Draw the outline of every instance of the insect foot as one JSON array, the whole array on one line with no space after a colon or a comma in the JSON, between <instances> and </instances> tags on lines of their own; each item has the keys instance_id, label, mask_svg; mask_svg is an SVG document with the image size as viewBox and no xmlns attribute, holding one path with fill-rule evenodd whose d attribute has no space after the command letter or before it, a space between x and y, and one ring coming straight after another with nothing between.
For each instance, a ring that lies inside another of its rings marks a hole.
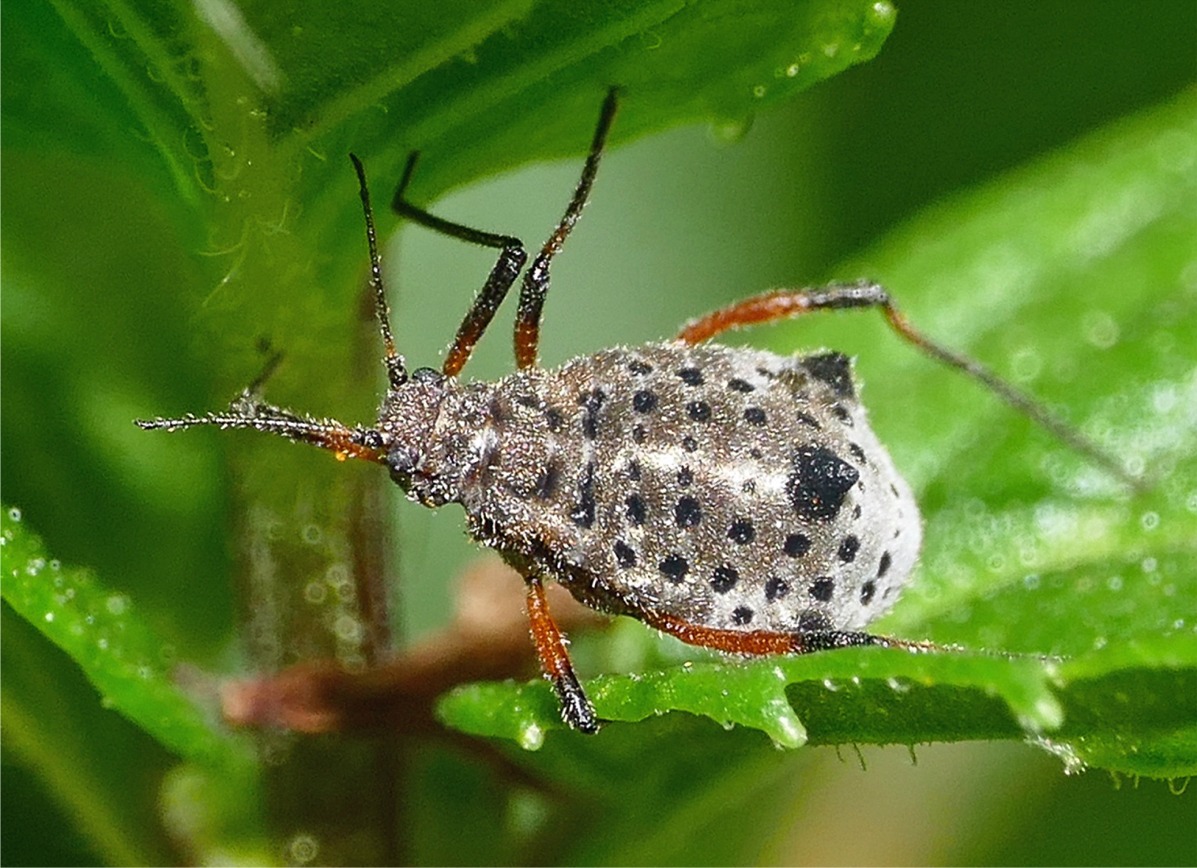
<instances>
[{"instance_id":1,"label":"insect foot","mask_svg":"<svg viewBox=\"0 0 1197 868\"><path fill-rule=\"evenodd\" d=\"M389 387L372 428L316 419L260 402L252 386L225 413L138 422L143 428L175 430L201 425L260 430L384 465L409 498L426 506L461 504L471 536L497 551L525 578L531 635L543 669L557 693L564 722L585 733L598 731L599 719L572 667L565 640L548 610L543 582L556 579L579 601L604 612L631 616L689 643L745 656L799 653L872 643L927 651L929 645L871 636L860 630L893 605L910 576L922 541L919 511L913 494L869 426L848 357L836 352L789 356L707 342L727 329L824 310L877 307L898 335L940 362L963 371L1074 447L1135 485L1119 463L977 363L930 340L908 324L882 286L866 282L770 292L687 323L676 339L578 357L553 370L536 366L540 316L550 281L550 265L585 206L617 105L615 90L608 93L579 183L559 224L525 272L526 254L521 240L449 223L408 202L404 195L417 161L410 159L392 205L399 215L443 234L500 251L495 266L462 323L441 368L409 371L394 345L364 169L353 156L366 223L373 289ZM514 339L517 371L496 382L462 383L457 376L522 270Z\"/></svg>"}]
</instances>

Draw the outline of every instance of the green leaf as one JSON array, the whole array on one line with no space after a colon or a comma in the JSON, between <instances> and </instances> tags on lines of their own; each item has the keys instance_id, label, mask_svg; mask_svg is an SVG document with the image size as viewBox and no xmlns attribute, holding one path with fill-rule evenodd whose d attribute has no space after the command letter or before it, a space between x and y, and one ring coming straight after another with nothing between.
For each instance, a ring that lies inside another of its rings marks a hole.
<instances>
[{"instance_id":1,"label":"green leaf","mask_svg":"<svg viewBox=\"0 0 1197 868\"><path fill-rule=\"evenodd\" d=\"M39 538L24 526L20 510L12 506L0 514L0 543L4 552L3 599L76 662L99 692L105 706L116 709L178 755L230 773L251 767L253 755L248 743L225 731L215 717L215 707L206 710L180 686L177 651L146 623L129 597L106 588L84 570L64 565L49 556Z\"/></svg>"},{"instance_id":2,"label":"green leaf","mask_svg":"<svg viewBox=\"0 0 1197 868\"><path fill-rule=\"evenodd\" d=\"M1192 492L1197 475L1197 423L1191 347L1197 346L1197 302L1191 272L1191 241L1197 234L1197 98L1192 93L922 215L884 241L847 272L880 275L900 300L904 285L931 287L913 321L984 358L1065 412L1091 437L1152 480L1152 491L1137 497L995 401L916 358L862 359L869 401L898 458L922 488L927 528L923 566L895 611L877 626L881 632L995 652L911 654L890 649L856 649L808 657L740 663L700 662L634 675L599 676L588 684L601 718L629 722L677 710L763 731L778 745L915 742L985 738L1028 739L1061 757L1069 771L1091 766L1161 778L1197 773L1197 523ZM441 719L467 732L513 739L532 749L561 724L547 684L467 685L443 698ZM780 349L795 344L788 325L769 341Z\"/></svg>"}]
</instances>

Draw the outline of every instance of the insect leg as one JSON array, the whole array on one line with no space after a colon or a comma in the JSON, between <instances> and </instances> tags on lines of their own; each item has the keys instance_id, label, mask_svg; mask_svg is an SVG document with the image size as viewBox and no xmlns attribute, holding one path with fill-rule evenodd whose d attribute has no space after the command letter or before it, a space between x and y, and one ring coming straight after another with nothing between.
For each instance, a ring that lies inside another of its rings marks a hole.
<instances>
[{"instance_id":1,"label":"insect leg","mask_svg":"<svg viewBox=\"0 0 1197 868\"><path fill-rule=\"evenodd\" d=\"M980 363L933 340L920 332L909 322L885 289L877 284L864 281L850 284L830 284L824 287L774 291L749 298L686 323L677 338L688 344L700 343L730 329L792 317L816 311L855 308L879 308L893 332L925 354L974 378L1019 412L1049 431L1063 443L1120 479L1136 490L1144 490L1144 482L1126 470L1118 459L1092 442L1075 429L1053 415L1043 404L1006 382Z\"/></svg>"},{"instance_id":2,"label":"insect leg","mask_svg":"<svg viewBox=\"0 0 1197 868\"><path fill-rule=\"evenodd\" d=\"M449 376L456 376L468 360L476 343L484 333L526 261L527 255L521 240L515 237L478 230L442 219L408 202L405 195L419 157L419 152L411 152L402 177L392 201L392 209L398 214L436 232L470 243L499 250L499 257L462 322L442 366L443 373Z\"/></svg>"},{"instance_id":3,"label":"insect leg","mask_svg":"<svg viewBox=\"0 0 1197 868\"><path fill-rule=\"evenodd\" d=\"M936 647L928 643L911 642L854 631L821 630L790 632L775 632L763 630L741 631L715 628L689 623L663 613L647 612L641 616L645 622L654 628L674 636L688 644L715 649L727 653L757 656L769 656L787 654L800 654L846 647L872 645L906 648L912 650L929 650Z\"/></svg>"},{"instance_id":4,"label":"insect leg","mask_svg":"<svg viewBox=\"0 0 1197 868\"><path fill-rule=\"evenodd\" d=\"M525 576L527 584L527 606L532 635L543 670L551 681L558 696L563 720L571 727L585 733L592 734L598 731L599 725L595 711L574 672L564 638L549 612L542 581L538 575L530 574Z\"/></svg>"},{"instance_id":5,"label":"insect leg","mask_svg":"<svg viewBox=\"0 0 1197 868\"><path fill-rule=\"evenodd\" d=\"M618 99L618 90L611 87L603 104L588 156L573 195L561 220L525 274L520 291L514 334L514 349L518 367L522 369L535 365L537 360L541 316L549 285L551 260L561 249L565 240L577 222L588 200L591 188L600 163L607 136L615 115Z\"/></svg>"}]
</instances>

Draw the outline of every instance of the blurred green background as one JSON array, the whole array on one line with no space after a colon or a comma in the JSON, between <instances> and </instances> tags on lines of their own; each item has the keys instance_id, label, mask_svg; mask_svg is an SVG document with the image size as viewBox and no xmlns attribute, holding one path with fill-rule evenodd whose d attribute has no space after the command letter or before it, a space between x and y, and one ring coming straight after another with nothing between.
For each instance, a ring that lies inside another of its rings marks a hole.
<instances>
[{"instance_id":1,"label":"blurred green background","mask_svg":"<svg viewBox=\"0 0 1197 868\"><path fill-rule=\"evenodd\" d=\"M688 127L638 141L610 153L584 220L554 268L554 293L546 313L542 357L549 364L604 346L660 338L700 311L766 288L842 276L834 267L921 209L1071 141L1117 118L1155 105L1197 83L1197 3L966 3L902 2L897 27L877 59L817 86L733 136L726 128ZM55 178L25 171L30 155L5 147L3 231L49 238L40 266L55 274L52 293L23 291L21 262L5 257L3 328L3 499L19 506L58 558L89 567L142 602L187 657L217 666L228 659L233 613L226 506L230 481L219 437L135 439L127 421L140 415L213 406L253 374L251 355L239 374L206 372L209 362L169 287L190 283L196 266L184 260L136 268L137 250L169 240L171 216L132 179L116 173L102 189L65 166ZM1197 799L1158 782L1115 781L1101 772L1066 778L1059 762L1039 751L1008 744L921 747L863 751L803 750L784 785L771 790L773 823L746 858L767 863L1191 864L1197 860ZM4 678L42 695L47 726L82 731L95 751L141 754L128 805L106 807L154 820L156 781L174 760L135 727L97 705L94 692L63 656L24 656L39 640L5 608ZM492 256L410 230L388 247L399 344L413 363L435 365ZM405 632L415 637L444 622L458 571L477 553L462 540L458 513L427 513L398 504ZM437 214L538 242L553 225L577 177L579 160L516 171L442 198ZM1 856L6 865L96 862L99 852L52 796L55 783L5 756ZM501 315L467 372L481 379L509 371L509 309ZM26 12L3 5L5 41L18 40ZM30 98L14 77L5 52L5 101ZM79 134L80 119L62 117L64 140ZM302 403L302 389L283 380L284 399ZM122 236L106 230L113 213L121 214ZM169 605L186 587L187 611ZM160 484L164 472L185 486Z\"/></svg>"}]
</instances>

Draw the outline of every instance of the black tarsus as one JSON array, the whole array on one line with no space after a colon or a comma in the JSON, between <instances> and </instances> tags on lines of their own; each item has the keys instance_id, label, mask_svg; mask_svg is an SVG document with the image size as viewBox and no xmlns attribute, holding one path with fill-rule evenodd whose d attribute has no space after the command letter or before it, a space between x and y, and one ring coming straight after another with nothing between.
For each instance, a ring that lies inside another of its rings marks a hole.
<instances>
[{"instance_id":1,"label":"black tarsus","mask_svg":"<svg viewBox=\"0 0 1197 868\"><path fill-rule=\"evenodd\" d=\"M378 249L377 237L364 166L359 158L351 152L349 156L359 180L359 189L366 226L371 269L370 284L374 294L376 315L384 346L384 363L387 369L388 379L391 388L397 388L407 381L407 374L403 358L397 352L390 323L390 313L382 277L381 260Z\"/></svg>"}]
</instances>

